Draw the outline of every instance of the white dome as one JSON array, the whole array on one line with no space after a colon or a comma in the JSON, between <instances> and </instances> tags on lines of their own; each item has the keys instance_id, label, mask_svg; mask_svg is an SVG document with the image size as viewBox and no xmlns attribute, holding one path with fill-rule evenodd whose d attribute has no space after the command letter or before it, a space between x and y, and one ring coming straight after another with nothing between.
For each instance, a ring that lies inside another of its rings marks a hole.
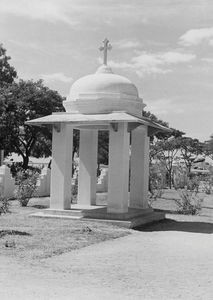
<instances>
[{"instance_id":1,"label":"white dome","mask_svg":"<svg viewBox=\"0 0 213 300\"><path fill-rule=\"evenodd\" d=\"M88 75L81 78L74 83L71 88L69 97L74 100L75 99L81 99L82 94L86 95L90 94L105 93L124 95L129 95L138 98L138 93L137 89L134 84L130 83L132 82L126 78L119 75L114 74L111 72L100 72L105 70L101 66L95 74Z\"/></svg>"},{"instance_id":2,"label":"white dome","mask_svg":"<svg viewBox=\"0 0 213 300\"><path fill-rule=\"evenodd\" d=\"M138 95L138 91L135 85L128 79L122 76L114 74L109 66L101 65L95 74L88 75L81 78L74 83L71 88L67 100L63 103L65 108L67 112L74 113L83 113L88 114L95 113L106 113L114 111L124 111L132 113L141 115L143 107L142 99L140 99Z\"/></svg>"}]
</instances>

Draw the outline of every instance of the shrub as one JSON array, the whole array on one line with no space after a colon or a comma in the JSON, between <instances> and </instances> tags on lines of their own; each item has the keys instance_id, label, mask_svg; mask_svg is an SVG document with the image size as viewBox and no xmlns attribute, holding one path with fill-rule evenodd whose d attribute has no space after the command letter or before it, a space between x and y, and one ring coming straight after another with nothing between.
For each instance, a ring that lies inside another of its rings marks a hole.
<instances>
[{"instance_id":1,"label":"shrub","mask_svg":"<svg viewBox=\"0 0 213 300\"><path fill-rule=\"evenodd\" d=\"M22 162L13 162L12 164L8 164L8 167L10 167L10 170L13 178L14 177L16 180L16 176L17 178L19 172L21 172L26 171L22 166ZM32 166L28 166L27 171L29 171L29 170L31 171L40 173L41 171L41 169L37 167Z\"/></svg>"},{"instance_id":2,"label":"shrub","mask_svg":"<svg viewBox=\"0 0 213 300\"><path fill-rule=\"evenodd\" d=\"M203 184L203 189L206 194L210 195L212 192L212 182L210 181L204 181Z\"/></svg>"},{"instance_id":3,"label":"shrub","mask_svg":"<svg viewBox=\"0 0 213 300\"><path fill-rule=\"evenodd\" d=\"M16 198L20 203L21 206L27 206L28 203L30 199L34 194L37 188L37 182L39 174L37 171L31 170L22 170L18 172L16 176L16 182L17 186L14 193Z\"/></svg>"},{"instance_id":4,"label":"shrub","mask_svg":"<svg viewBox=\"0 0 213 300\"><path fill-rule=\"evenodd\" d=\"M176 174L175 179L174 186L178 193L180 197L180 199L175 199L175 201L178 207L178 213L184 214L187 215L194 215L198 214L201 209L201 203L203 199L199 197L199 189L201 180L199 176L187 173L185 168L180 165L179 164Z\"/></svg>"},{"instance_id":5,"label":"shrub","mask_svg":"<svg viewBox=\"0 0 213 300\"><path fill-rule=\"evenodd\" d=\"M213 175L211 171L210 174L206 175L208 176L203 176L202 184L203 190L206 194L210 195L212 193L213 187Z\"/></svg>"},{"instance_id":6,"label":"shrub","mask_svg":"<svg viewBox=\"0 0 213 300\"><path fill-rule=\"evenodd\" d=\"M9 202L8 198L7 198L0 196L0 215L3 213L7 213L9 210L10 203Z\"/></svg>"},{"instance_id":7,"label":"shrub","mask_svg":"<svg viewBox=\"0 0 213 300\"><path fill-rule=\"evenodd\" d=\"M181 200L176 199L175 201L178 206L178 213L184 214L187 215L194 215L198 214L201 209L201 204L202 200L199 196L197 192L193 190L188 190L186 186L186 188L182 190L178 190Z\"/></svg>"},{"instance_id":8,"label":"shrub","mask_svg":"<svg viewBox=\"0 0 213 300\"><path fill-rule=\"evenodd\" d=\"M187 185L186 185L188 190L193 191L195 191L197 194L199 191L200 181L201 181L199 176L197 175L190 176L189 174L189 177L187 179Z\"/></svg>"},{"instance_id":9,"label":"shrub","mask_svg":"<svg viewBox=\"0 0 213 300\"><path fill-rule=\"evenodd\" d=\"M185 188L186 185L187 187L188 178L188 174L187 170L184 166L179 163L177 163L176 169L175 169L173 177L174 178L173 182L174 184L174 188L177 189L181 189Z\"/></svg>"}]
</instances>

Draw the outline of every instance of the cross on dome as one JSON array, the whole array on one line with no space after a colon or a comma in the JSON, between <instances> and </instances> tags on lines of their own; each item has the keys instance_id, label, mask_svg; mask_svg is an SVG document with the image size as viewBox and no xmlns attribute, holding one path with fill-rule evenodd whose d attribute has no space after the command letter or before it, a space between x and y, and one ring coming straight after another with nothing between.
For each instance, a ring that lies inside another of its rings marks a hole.
<instances>
[{"instance_id":1,"label":"cross on dome","mask_svg":"<svg viewBox=\"0 0 213 300\"><path fill-rule=\"evenodd\" d=\"M107 65L107 51L112 49L112 48L111 44L110 44L108 39L106 37L103 42L103 46L102 46L98 49L101 51L103 51L103 64L106 65Z\"/></svg>"}]
</instances>

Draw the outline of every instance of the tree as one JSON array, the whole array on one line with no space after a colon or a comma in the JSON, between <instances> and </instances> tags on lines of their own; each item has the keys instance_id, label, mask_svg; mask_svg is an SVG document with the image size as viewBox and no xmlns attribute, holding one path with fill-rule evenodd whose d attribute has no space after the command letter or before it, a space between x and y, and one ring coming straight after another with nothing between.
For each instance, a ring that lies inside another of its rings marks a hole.
<instances>
[{"instance_id":1,"label":"tree","mask_svg":"<svg viewBox=\"0 0 213 300\"><path fill-rule=\"evenodd\" d=\"M190 173L193 162L197 157L198 155L203 153L203 143L201 143L198 139L194 139L189 137L181 137L180 139L179 137L180 149L181 155L183 159L188 170L188 174Z\"/></svg>"},{"instance_id":2,"label":"tree","mask_svg":"<svg viewBox=\"0 0 213 300\"><path fill-rule=\"evenodd\" d=\"M151 143L154 139L154 137L158 139L159 140L167 139L171 137L175 137L176 138L184 135L185 133L176 129L172 128L170 128L170 132L162 131L155 133L154 136L151 137ZM169 128L169 124L166 122L162 120L157 118L155 115L148 111L143 111L143 116L148 118L152 121L161 125L165 127Z\"/></svg>"},{"instance_id":3,"label":"tree","mask_svg":"<svg viewBox=\"0 0 213 300\"><path fill-rule=\"evenodd\" d=\"M146 111L144 109L142 114L143 116L148 118L155 122L160 124L166 127L169 127L168 123L160 119L159 119L153 114L149 111Z\"/></svg>"},{"instance_id":4,"label":"tree","mask_svg":"<svg viewBox=\"0 0 213 300\"><path fill-rule=\"evenodd\" d=\"M150 161L156 159L160 161L165 167L167 171L169 187L171 188L172 184L172 174L174 162L178 159L182 158L183 159L188 171L188 175L190 173L193 162L197 157L198 155L203 153L203 144L198 139L194 139L189 137L184 137L180 136L176 138L174 133L174 136L167 139L162 140L158 140L151 144L150 151Z\"/></svg>"},{"instance_id":5,"label":"tree","mask_svg":"<svg viewBox=\"0 0 213 300\"><path fill-rule=\"evenodd\" d=\"M175 160L177 156L178 151L180 147L179 139L177 139L173 137L170 138L166 140L159 140L154 144L151 145L151 151L150 151L154 158L160 161L164 166L167 172L168 178L168 183L171 190L172 184L172 177L173 165Z\"/></svg>"},{"instance_id":6,"label":"tree","mask_svg":"<svg viewBox=\"0 0 213 300\"><path fill-rule=\"evenodd\" d=\"M169 132L162 132L158 133L151 139L150 144L150 164L154 158L155 159L163 150L164 152L164 146L162 149L162 145L163 147L165 140L166 142L170 141L173 145L174 146L178 146L179 148L179 143L177 139L183 138L182 137L185 133L176 129L170 128L171 131ZM177 142L173 143L174 139Z\"/></svg>"},{"instance_id":7,"label":"tree","mask_svg":"<svg viewBox=\"0 0 213 300\"><path fill-rule=\"evenodd\" d=\"M206 141L203 145L203 149L206 155L210 157L212 160L213 158L213 135L211 135L210 138L210 140Z\"/></svg>"},{"instance_id":8,"label":"tree","mask_svg":"<svg viewBox=\"0 0 213 300\"><path fill-rule=\"evenodd\" d=\"M17 74L14 68L9 64L10 56L7 56L6 53L6 49L2 46L4 45L0 44L0 87L2 87L5 83L8 84L12 83L17 76Z\"/></svg>"},{"instance_id":9,"label":"tree","mask_svg":"<svg viewBox=\"0 0 213 300\"><path fill-rule=\"evenodd\" d=\"M109 140L109 132L107 131L99 131L98 134L98 164L103 164L107 165L108 163L108 158Z\"/></svg>"},{"instance_id":10,"label":"tree","mask_svg":"<svg viewBox=\"0 0 213 300\"><path fill-rule=\"evenodd\" d=\"M43 155L47 156L51 154L50 146L51 144L51 133L48 128L44 127L29 126L24 123L28 120L38 118L51 114L53 112L64 111L62 103L63 98L56 92L44 86L41 80L34 82L31 80L27 81L21 80L19 82L10 84L0 88L0 147L5 149L6 154L13 152L15 152L22 156L23 160L23 168L27 169L29 161L29 156L33 154L34 156L39 157Z\"/></svg>"}]
</instances>

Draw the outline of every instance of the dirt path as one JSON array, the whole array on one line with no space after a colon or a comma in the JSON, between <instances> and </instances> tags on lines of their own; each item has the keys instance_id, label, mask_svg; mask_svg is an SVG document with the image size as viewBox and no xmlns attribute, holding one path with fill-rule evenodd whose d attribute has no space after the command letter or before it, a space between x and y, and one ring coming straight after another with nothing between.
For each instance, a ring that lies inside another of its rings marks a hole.
<instances>
[{"instance_id":1,"label":"dirt path","mask_svg":"<svg viewBox=\"0 0 213 300\"><path fill-rule=\"evenodd\" d=\"M51 299L87 299L123 299L200 299L211 300L213 293L213 225L209 223L210 230L205 233L199 233L179 231L172 231L136 232L129 236L91 246L55 257L41 261L33 265L23 262L16 262L11 258L0 257L0 300L19 299L38 299L42 300Z\"/></svg>"}]
</instances>

